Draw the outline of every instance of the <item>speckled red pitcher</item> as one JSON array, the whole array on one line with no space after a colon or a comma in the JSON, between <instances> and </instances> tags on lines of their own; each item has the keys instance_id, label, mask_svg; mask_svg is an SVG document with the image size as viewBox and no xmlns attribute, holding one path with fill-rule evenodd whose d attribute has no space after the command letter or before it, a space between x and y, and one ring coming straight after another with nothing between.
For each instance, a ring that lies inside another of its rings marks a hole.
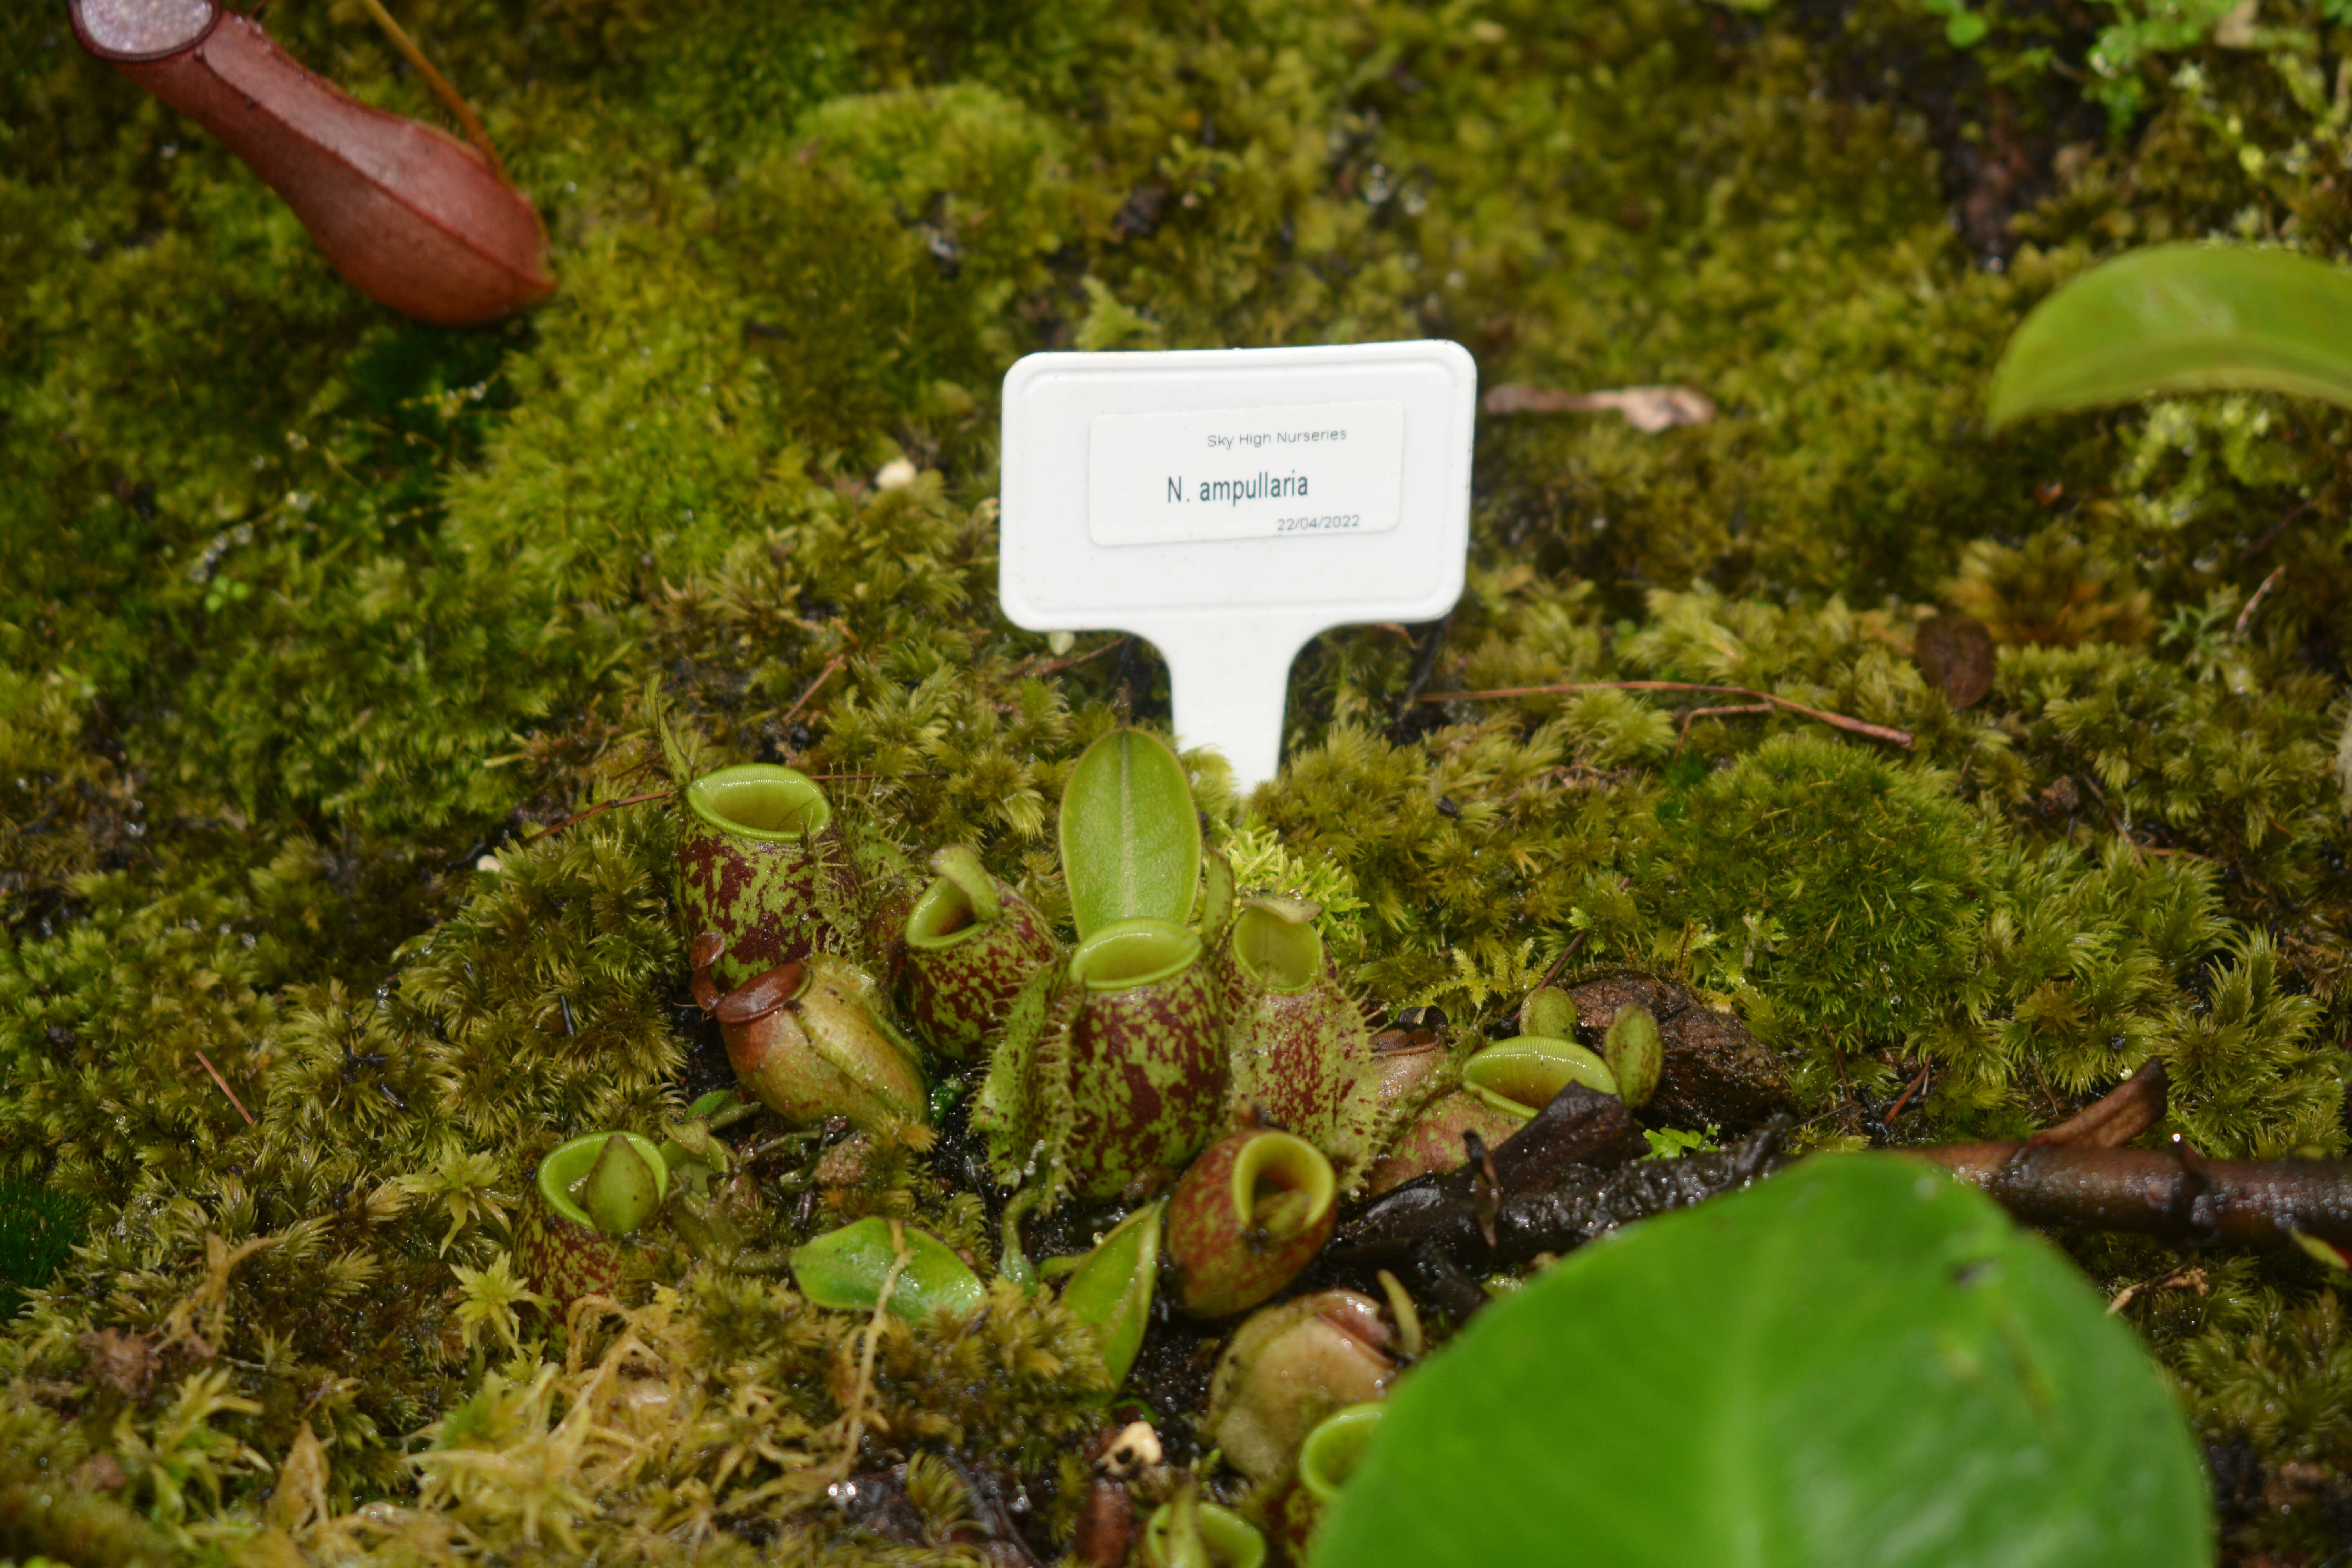
<instances>
[{"instance_id":1,"label":"speckled red pitcher","mask_svg":"<svg viewBox=\"0 0 2352 1568\"><path fill-rule=\"evenodd\" d=\"M856 880L840 830L823 790L804 774L781 765L754 763L729 767L696 780L687 787L679 842L683 905L689 942L704 931L717 931L727 942L711 973L720 991L730 990L775 965L802 959L814 951L843 951L855 924L849 905Z\"/></svg>"}]
</instances>

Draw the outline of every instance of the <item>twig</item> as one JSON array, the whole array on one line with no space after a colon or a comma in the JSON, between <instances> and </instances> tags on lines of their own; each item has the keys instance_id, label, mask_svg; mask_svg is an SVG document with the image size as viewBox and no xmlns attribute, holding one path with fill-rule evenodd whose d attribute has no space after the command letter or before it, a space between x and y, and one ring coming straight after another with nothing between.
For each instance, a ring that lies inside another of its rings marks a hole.
<instances>
[{"instance_id":1,"label":"twig","mask_svg":"<svg viewBox=\"0 0 2352 1568\"><path fill-rule=\"evenodd\" d=\"M1421 694L1415 700L1426 702L1458 700L1487 700L1600 690L1679 692L1733 695L1752 699L1855 734L1909 749L1915 742L1910 732L1827 711L1767 692L1733 686L1683 682L1634 680L1622 681L1577 682L1475 691L1454 691Z\"/></svg>"},{"instance_id":2,"label":"twig","mask_svg":"<svg viewBox=\"0 0 2352 1568\"><path fill-rule=\"evenodd\" d=\"M255 1119L243 1104L219 1071L201 1049L196 1049L194 1054L239 1112L248 1127L256 1125Z\"/></svg>"},{"instance_id":3,"label":"twig","mask_svg":"<svg viewBox=\"0 0 2352 1568\"><path fill-rule=\"evenodd\" d=\"M1345 1219L1315 1268L1321 1277L1372 1279L1382 1268L1416 1284L1416 1292L1466 1318L1485 1302L1476 1279L1500 1266L1567 1252L1619 1226L1745 1186L1785 1164L1786 1118L1777 1118L1722 1152L1650 1161L1638 1127L1619 1100L1570 1083L1485 1162L1406 1184L1370 1201ZM1899 1150L1979 1187L2026 1225L2140 1233L2179 1247L2305 1247L2352 1268L2352 1163L2330 1161L2210 1162L2177 1137L2168 1152L2072 1143L1979 1142ZM2104 1139L2124 1135L2157 1110L2160 1069L2152 1064L2059 1133Z\"/></svg>"},{"instance_id":4,"label":"twig","mask_svg":"<svg viewBox=\"0 0 2352 1568\"><path fill-rule=\"evenodd\" d=\"M2258 609L2287 571L2287 565L2283 563L2268 574L2240 612L2233 628L2233 636L2241 638L2244 637Z\"/></svg>"},{"instance_id":5,"label":"twig","mask_svg":"<svg viewBox=\"0 0 2352 1568\"><path fill-rule=\"evenodd\" d=\"M877 1303L866 1331L858 1379L845 1419L846 1438L840 1474L845 1477L854 1471L863 1433L866 1399L870 1396L877 1350L884 1317L898 1279L911 1261L911 1253L906 1246L902 1223L895 1218L888 1221L894 1251L894 1259L878 1289Z\"/></svg>"},{"instance_id":6,"label":"twig","mask_svg":"<svg viewBox=\"0 0 2352 1568\"><path fill-rule=\"evenodd\" d=\"M780 728L790 721L816 693L846 662L847 655L837 655L825 666L777 722Z\"/></svg>"},{"instance_id":7,"label":"twig","mask_svg":"<svg viewBox=\"0 0 2352 1568\"><path fill-rule=\"evenodd\" d=\"M2242 551L2241 560L2249 559L2260 553L2281 536L2286 529L2317 504L2315 499L2306 499L2283 515L2263 536Z\"/></svg>"},{"instance_id":8,"label":"twig","mask_svg":"<svg viewBox=\"0 0 2352 1568\"><path fill-rule=\"evenodd\" d=\"M359 0L362 7L390 38L399 51L425 79L430 89L460 123L473 145L481 153L496 176L504 184L513 184L483 124L465 99L432 64L379 0Z\"/></svg>"},{"instance_id":9,"label":"twig","mask_svg":"<svg viewBox=\"0 0 2352 1568\"><path fill-rule=\"evenodd\" d=\"M2126 1286L2112 1299L2106 1310L2106 1316L2117 1316L2135 1299L2143 1292L2170 1289L2192 1289L2201 1296L2209 1293L2209 1284L2202 1268L2193 1264L2179 1264L2162 1276Z\"/></svg>"},{"instance_id":10,"label":"twig","mask_svg":"<svg viewBox=\"0 0 2352 1568\"><path fill-rule=\"evenodd\" d=\"M1999 1142L1945 1145L1906 1151L1980 1187L2027 1224L2135 1232L2179 1245L2294 1246L2300 1237L2315 1237L2342 1253L2352 1248L2352 1165L2342 1162L2208 1162L2180 1143L2174 1152Z\"/></svg>"},{"instance_id":11,"label":"twig","mask_svg":"<svg viewBox=\"0 0 2352 1568\"><path fill-rule=\"evenodd\" d=\"M667 797L674 794L672 790L665 789L600 804L575 814L521 840L522 845L527 846L608 810L632 805Z\"/></svg>"},{"instance_id":12,"label":"twig","mask_svg":"<svg viewBox=\"0 0 2352 1568\"><path fill-rule=\"evenodd\" d=\"M1924 1087L1930 1072L1932 1064L1924 1064L1917 1075L1895 1100L1882 1120L1885 1124L1891 1124L1900 1113L1911 1098Z\"/></svg>"},{"instance_id":13,"label":"twig","mask_svg":"<svg viewBox=\"0 0 2352 1568\"><path fill-rule=\"evenodd\" d=\"M1539 989L1550 985L1563 969L1569 959L1580 949L1590 933L1591 927L1579 932L1549 967L1534 989ZM1621 876L1618 881L1618 890L1622 892L1630 883L1631 876Z\"/></svg>"},{"instance_id":14,"label":"twig","mask_svg":"<svg viewBox=\"0 0 2352 1568\"><path fill-rule=\"evenodd\" d=\"M1402 726L1409 708L1419 697L1434 672L1436 660L1449 627L1453 611L1449 612L1428 627L1423 646L1417 652L1405 690L1397 702L1391 721L1391 726Z\"/></svg>"},{"instance_id":15,"label":"twig","mask_svg":"<svg viewBox=\"0 0 2352 1568\"><path fill-rule=\"evenodd\" d=\"M1085 653L1064 658L1039 667L1032 675L1040 677L1060 672L1093 659L1120 647L1131 639L1126 636L1122 636Z\"/></svg>"},{"instance_id":16,"label":"twig","mask_svg":"<svg viewBox=\"0 0 2352 1568\"><path fill-rule=\"evenodd\" d=\"M1580 949L1590 933L1590 927L1577 934L1550 966L1534 989L1541 989L1550 985L1564 967L1568 960Z\"/></svg>"}]
</instances>

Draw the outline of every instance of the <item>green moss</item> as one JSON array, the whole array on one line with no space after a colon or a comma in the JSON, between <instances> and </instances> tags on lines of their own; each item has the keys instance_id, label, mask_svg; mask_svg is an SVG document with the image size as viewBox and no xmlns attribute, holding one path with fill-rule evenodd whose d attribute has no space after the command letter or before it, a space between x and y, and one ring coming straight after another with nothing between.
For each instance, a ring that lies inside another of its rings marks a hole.
<instances>
[{"instance_id":1,"label":"green moss","mask_svg":"<svg viewBox=\"0 0 2352 1568\"><path fill-rule=\"evenodd\" d=\"M85 1216L83 1206L68 1196L21 1182L0 1179L0 1318L13 1316L22 1305L26 1292L46 1285L83 1235Z\"/></svg>"},{"instance_id":2,"label":"green moss","mask_svg":"<svg viewBox=\"0 0 2352 1568\"><path fill-rule=\"evenodd\" d=\"M1937 780L1835 739L1799 732L1774 737L1726 769L1669 794L1657 811L1664 823L1652 857L1636 870L1635 893L1654 910L1654 947L1633 957L1706 975L1725 990L1751 984L1759 994L1748 1012L1767 1037L1800 1056L1810 1077L1832 1079L1843 1054L1866 1055L1910 1038L1969 973L1969 898L1985 849L1971 814ZM1672 952L1657 940L1674 931ZM1787 1022L1803 1020L1792 1038Z\"/></svg>"},{"instance_id":3,"label":"green moss","mask_svg":"<svg viewBox=\"0 0 2352 1568\"><path fill-rule=\"evenodd\" d=\"M1349 627L1317 639L1292 670L1286 775L1247 805L1197 756L1210 829L1255 879L1322 900L1346 981L1375 1008L1436 1004L1463 1033L1496 1023L1554 962L1678 969L1782 1051L1814 1138L1857 1136L1926 1068L1898 1138L2003 1134L2053 1122L2155 1053L2172 1067L2172 1131L2218 1154L2342 1148L2346 945L2347 421L2300 404L2223 396L2054 419L1988 441L1975 426L1982 374L2024 310L2120 245L2212 233L2347 254L2336 19L2289 0L2222 46L2217 18L1984 9L1986 39L1960 51L1926 9L1861 0L1839 12L1326 2L1169 7L406 0L401 17L474 100L549 220L562 290L528 321L469 333L405 324L345 289L278 203L215 143L78 53L53 10L0 16L0 1180L89 1205L89 1237L1 1334L0 1552L97 1563L178 1554L562 1555L870 1558L885 1549L798 1507L838 1450L864 1324L688 1254L648 1256L635 1317L556 1325L517 1294L505 1226L538 1153L572 1132L676 1116L716 1055L685 1001L663 805L631 805L527 842L575 810L661 788L667 767L782 759L824 777L877 880L965 841L1053 920L1067 917L1048 836L1071 761L1111 724L1166 717L1157 663L1092 637L1060 655L994 615L996 384L1024 351L1457 337L1492 385L1696 384L1719 417L1650 437L1608 414L1489 416L1479 434L1471 590L1444 629ZM2334 1302L2307 1264L2212 1259L2210 1301L2158 1291L2133 1310L2212 1436L2256 1467L2233 1551L2336 1550L2306 1474L2349 1475ZM1012 1446L1045 1518L1070 1521L1065 1441L1088 1422L1100 1373L1059 1315L1008 1298L968 1342L882 1332L870 1463ZM777 1145L731 1225L753 1261L866 1213L916 1219L985 1268L995 1230L981 1202L905 1148L824 1183L817 1142ZM326 5L270 13L273 31L372 103L437 119L423 85L357 18ZM1916 615L1956 603L2005 639L1992 693L1956 714L1907 658ZM1915 734L1894 749L1736 698L1602 689L1471 701L1445 692L1657 679L1743 687ZM665 1446L625 1477L583 1446L594 1421ZM919 1511L938 1557L971 1503L933 1475ZM2114 1287L2170 1267L2117 1242L2082 1255ZM98 1331L146 1346L145 1375L109 1380ZM103 1450L122 1485L56 1486Z\"/></svg>"}]
</instances>

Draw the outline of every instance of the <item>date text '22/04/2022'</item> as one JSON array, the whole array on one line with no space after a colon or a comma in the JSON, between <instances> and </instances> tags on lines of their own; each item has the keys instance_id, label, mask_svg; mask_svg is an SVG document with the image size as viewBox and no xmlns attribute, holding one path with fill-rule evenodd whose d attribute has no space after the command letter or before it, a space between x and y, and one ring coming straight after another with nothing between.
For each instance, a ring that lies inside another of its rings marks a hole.
<instances>
[{"instance_id":1,"label":"date text '22/04/2022'","mask_svg":"<svg viewBox=\"0 0 2352 1568\"><path fill-rule=\"evenodd\" d=\"M1089 534L1098 544L1148 543L1320 531L1374 532L1394 528L1399 519L1403 426L1403 407L1392 399L1354 403L1097 416L1089 433Z\"/></svg>"}]
</instances>

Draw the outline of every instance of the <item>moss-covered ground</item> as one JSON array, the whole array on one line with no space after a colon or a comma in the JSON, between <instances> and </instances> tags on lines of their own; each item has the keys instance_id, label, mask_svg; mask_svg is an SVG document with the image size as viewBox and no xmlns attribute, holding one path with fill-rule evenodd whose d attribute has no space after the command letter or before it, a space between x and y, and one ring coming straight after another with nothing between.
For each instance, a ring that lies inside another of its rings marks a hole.
<instances>
[{"instance_id":1,"label":"moss-covered ground","mask_svg":"<svg viewBox=\"0 0 2352 1568\"><path fill-rule=\"evenodd\" d=\"M415 326L346 289L271 194L206 136L79 53L57 0L0 9L0 1553L78 1561L710 1561L871 1552L826 1506L866 1322L810 1309L772 1280L697 1271L637 1314L555 1332L520 1299L506 1227L537 1155L581 1130L654 1126L707 1082L711 1041L688 1008L663 806L624 807L530 842L572 812L668 783L646 704L665 705L694 761L790 760L911 857L963 838L1053 913L1052 802L1077 750L1120 719L1165 723L1165 672L1135 644L1079 663L994 612L995 384L1031 349L1272 344L1445 335L1469 345L1488 384L1698 386L1720 416L1648 436L1609 413L1489 416L1479 434L1471 589L1443 629L1367 626L1320 637L1292 673L1287 774L1246 808L1204 763L1202 803L1246 869L1322 894L1358 990L1483 1028L1554 963L1654 966L1717 994L1786 1058L1812 1142L2004 1135L2055 1121L2156 1052L2171 1063L2173 1131L2215 1154L2343 1153L2351 878L2338 749L2352 638L2352 419L2305 403L2224 395L1982 431L1983 378L2025 310L2102 254L2194 235L2352 251L2352 41L2339 0L1950 4L1298 0L1103 3L409 0L394 9L474 102L550 224L562 292L531 317L478 332ZM2352 1342L2331 1280L2304 1258L2205 1258L2199 1288L2143 1290L2130 1306L2209 1443L2233 1555L2315 1563L2352 1540ZM1071 1322L1008 1286L983 1334L881 1333L866 1425L898 1455L992 1455L1062 1521L1101 1368ZM904 1212L984 1254L981 1210L903 1158L820 1190L784 1149L760 1226L779 1244L859 1212ZM369 101L436 119L432 100L350 0L278 0L274 33ZM1735 683L1917 734L1906 753L1806 721L1623 691L1472 702L1414 696L1584 679ZM2004 643L1991 695L1956 714L1909 658L1918 615L1965 605ZM966 1484L926 1457L908 1479L933 1544L887 1560L953 1560ZM2154 1247L2084 1240L2076 1256L2109 1290L2173 1269Z\"/></svg>"}]
</instances>

